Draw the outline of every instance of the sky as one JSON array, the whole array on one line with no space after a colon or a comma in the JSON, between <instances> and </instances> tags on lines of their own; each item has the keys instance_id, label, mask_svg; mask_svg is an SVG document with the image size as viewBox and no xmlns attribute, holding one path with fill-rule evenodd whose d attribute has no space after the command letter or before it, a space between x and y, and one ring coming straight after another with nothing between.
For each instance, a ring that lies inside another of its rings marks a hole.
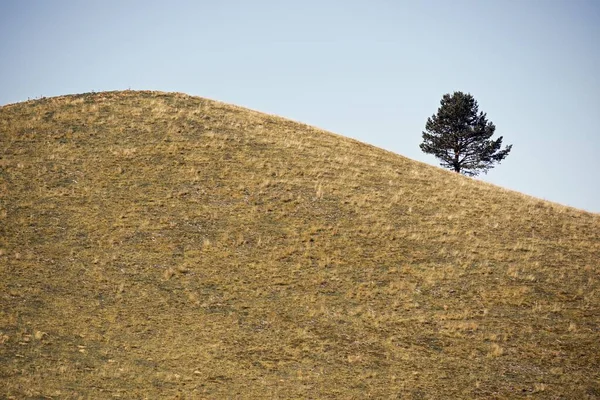
<instances>
[{"instance_id":1,"label":"sky","mask_svg":"<svg viewBox=\"0 0 600 400\"><path fill-rule=\"evenodd\" d=\"M513 150L503 162L478 179L544 199L600 214L600 0L492 0L470 1L327 0L179 1L119 0L87 1L1 0L0 5L0 105L65 94L126 89L172 91L214 99L293 119L353 138L432 165L439 165L439 160L419 150L426 119L436 112L443 94L458 91L470 93L497 128L495 137L503 136L505 144L513 144Z\"/></svg>"}]
</instances>

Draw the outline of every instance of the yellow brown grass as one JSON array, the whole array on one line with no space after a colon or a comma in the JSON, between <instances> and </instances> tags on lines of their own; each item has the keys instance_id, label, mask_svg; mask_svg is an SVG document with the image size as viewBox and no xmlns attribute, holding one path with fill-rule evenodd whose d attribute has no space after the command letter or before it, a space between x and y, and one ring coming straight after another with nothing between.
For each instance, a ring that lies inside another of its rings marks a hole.
<instances>
[{"instance_id":1,"label":"yellow brown grass","mask_svg":"<svg viewBox=\"0 0 600 400\"><path fill-rule=\"evenodd\" d=\"M522 195L436 168L313 127L234 106L181 94L127 91L66 96L4 106L0 112L0 398L488 398L596 398L600 396L600 319L599 304L600 216Z\"/></svg>"}]
</instances>

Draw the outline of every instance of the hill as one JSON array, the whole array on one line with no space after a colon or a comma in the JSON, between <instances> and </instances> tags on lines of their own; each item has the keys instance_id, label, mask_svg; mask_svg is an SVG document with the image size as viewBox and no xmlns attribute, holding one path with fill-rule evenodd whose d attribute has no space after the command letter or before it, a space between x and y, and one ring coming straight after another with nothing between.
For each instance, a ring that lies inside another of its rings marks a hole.
<instances>
[{"instance_id":1,"label":"hill","mask_svg":"<svg viewBox=\"0 0 600 400\"><path fill-rule=\"evenodd\" d=\"M0 107L0 397L9 398L513 398L600 398L600 216L532 198L417 162L356 141L295 122L222 103L181 94L127 91L61 96Z\"/></svg>"}]
</instances>

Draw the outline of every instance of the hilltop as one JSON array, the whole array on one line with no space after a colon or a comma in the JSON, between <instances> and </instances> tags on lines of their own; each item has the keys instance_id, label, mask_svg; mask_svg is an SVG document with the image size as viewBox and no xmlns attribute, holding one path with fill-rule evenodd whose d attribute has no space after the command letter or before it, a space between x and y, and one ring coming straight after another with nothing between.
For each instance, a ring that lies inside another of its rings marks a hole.
<instances>
[{"instance_id":1,"label":"hilltop","mask_svg":"<svg viewBox=\"0 0 600 400\"><path fill-rule=\"evenodd\" d=\"M366 144L282 118L184 94L127 91L60 96L0 107L0 398L516 398L600 398L600 216L529 197L402 157Z\"/></svg>"}]
</instances>

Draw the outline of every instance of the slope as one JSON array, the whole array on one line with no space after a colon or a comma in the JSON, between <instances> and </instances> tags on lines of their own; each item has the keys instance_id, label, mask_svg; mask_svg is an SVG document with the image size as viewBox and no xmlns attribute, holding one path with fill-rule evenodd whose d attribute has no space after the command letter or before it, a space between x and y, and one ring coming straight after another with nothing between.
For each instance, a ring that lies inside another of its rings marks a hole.
<instances>
[{"instance_id":1,"label":"slope","mask_svg":"<svg viewBox=\"0 0 600 400\"><path fill-rule=\"evenodd\" d=\"M600 216L538 200L416 162L378 148L277 117L188 95L126 91L63 96L4 106L0 111L0 396L10 398L462 398L600 398L600 302L599 298Z\"/></svg>"}]
</instances>

